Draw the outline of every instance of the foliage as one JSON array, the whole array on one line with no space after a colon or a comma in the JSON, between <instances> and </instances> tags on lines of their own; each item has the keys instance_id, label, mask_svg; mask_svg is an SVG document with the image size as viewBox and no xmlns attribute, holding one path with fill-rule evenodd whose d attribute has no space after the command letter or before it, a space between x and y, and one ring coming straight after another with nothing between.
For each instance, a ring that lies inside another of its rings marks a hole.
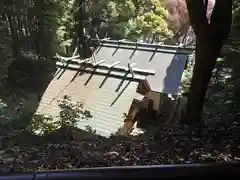
<instances>
[{"instance_id":1,"label":"foliage","mask_svg":"<svg viewBox=\"0 0 240 180\"><path fill-rule=\"evenodd\" d=\"M63 100L61 100L57 103L59 103L60 113L59 111L59 116L55 117L38 114L33 116L30 126L28 128L31 132L35 132L39 134L45 135L56 131L57 129L67 127L76 127L78 121L82 120L86 120L91 117L92 117L91 113L87 110L84 109L83 104L78 102L76 103L71 102L71 98L68 96L64 96Z\"/></svg>"},{"instance_id":2,"label":"foliage","mask_svg":"<svg viewBox=\"0 0 240 180\"><path fill-rule=\"evenodd\" d=\"M208 90L204 105L204 118L205 122L209 125L213 125L222 124L226 126L231 126L234 122L232 121L235 116L239 111L236 106L236 102L237 98L234 92L236 88L234 83L235 82L232 76L232 68L226 67L226 59L219 58L217 63L213 71L213 75L210 83L208 87ZM184 72L183 74L180 91L183 93L188 92L190 86L192 75L193 69L190 65ZM194 55L189 58L194 60Z\"/></svg>"},{"instance_id":3,"label":"foliage","mask_svg":"<svg viewBox=\"0 0 240 180\"><path fill-rule=\"evenodd\" d=\"M192 72L189 68L184 71L180 87L180 92L183 93L184 93L188 92L190 85L192 76Z\"/></svg>"},{"instance_id":4,"label":"foliage","mask_svg":"<svg viewBox=\"0 0 240 180\"><path fill-rule=\"evenodd\" d=\"M233 22L232 31L231 35L238 39L239 41L240 36L240 32L239 34L240 28L240 23L239 25L240 17L240 1L238 0L234 0L233 3Z\"/></svg>"},{"instance_id":5,"label":"foliage","mask_svg":"<svg viewBox=\"0 0 240 180\"><path fill-rule=\"evenodd\" d=\"M74 1L60 0L47 0L39 1L35 0L17 1L17 3L11 0L7 2L1 3L0 24L1 29L0 30L1 37L5 37L0 42L1 46L3 46L5 41L6 46L5 48L6 53L10 51L6 49L10 46L9 49L13 51L14 58L18 58L25 53L31 52L39 57L46 57L44 58L52 57L56 51L66 53L66 47L69 47L69 37L70 31L73 26L73 24L71 12ZM0 48L0 56L2 55L1 50L3 48ZM4 36L1 35L4 33Z\"/></svg>"},{"instance_id":6,"label":"foliage","mask_svg":"<svg viewBox=\"0 0 240 180\"><path fill-rule=\"evenodd\" d=\"M180 87L180 91L181 95L182 93L186 93L190 90L189 89L191 82L192 75L193 71L193 67L195 59L195 54L193 54L189 56L189 61L187 67L184 71L182 77Z\"/></svg>"},{"instance_id":7,"label":"foliage","mask_svg":"<svg viewBox=\"0 0 240 180\"><path fill-rule=\"evenodd\" d=\"M186 4L186 0L163 0L164 4L167 9L169 13L169 23L174 35L172 39L170 39L171 44L176 44L183 43L187 45L194 45L195 43L196 38L194 33L191 27L190 26L190 21L188 11ZM213 8L215 0L208 0L207 16L210 20L210 18Z\"/></svg>"},{"instance_id":8,"label":"foliage","mask_svg":"<svg viewBox=\"0 0 240 180\"><path fill-rule=\"evenodd\" d=\"M83 31L86 37L95 36L95 32L100 33L101 38L101 32L107 33L110 38L126 38L135 40L147 35L152 34L158 38L159 40L171 37L172 33L167 24L168 13L159 0L146 0L142 1L128 0L123 0L119 1L113 0L93 1L89 1L82 4L77 0L50 0L36 1L27 0L25 1L18 1L16 7L14 1L7 1L9 2L1 5L1 18L0 23L1 25L0 34L4 33L3 43L0 42L2 46L0 49L0 55L14 56L16 59L23 54L21 53L28 54L30 52L39 58L42 57L48 58L53 56L56 52L64 54L71 54L76 45L77 41L80 37L78 32ZM85 14L81 14L81 6L87 6ZM86 16L83 20L79 17L81 16ZM86 30L81 30L78 28L83 28ZM3 54L1 49L4 49ZM82 38L80 41L84 41Z\"/></svg>"},{"instance_id":9,"label":"foliage","mask_svg":"<svg viewBox=\"0 0 240 180\"><path fill-rule=\"evenodd\" d=\"M11 63L13 59L13 54L11 45L11 41L10 37L6 33L6 31L8 27L7 23L0 18L0 38L1 36L0 43L0 85L2 84L2 80L3 80L7 77L8 73L8 68Z\"/></svg>"},{"instance_id":10,"label":"foliage","mask_svg":"<svg viewBox=\"0 0 240 180\"><path fill-rule=\"evenodd\" d=\"M84 110L83 108L83 104L80 102L72 103L70 97L66 95L65 95L63 99L59 101L59 106L61 110L60 113L59 117L60 119L60 125L61 127L68 126L75 127L77 122L81 119L86 119L92 117L90 112L88 110Z\"/></svg>"},{"instance_id":11,"label":"foliage","mask_svg":"<svg viewBox=\"0 0 240 180\"><path fill-rule=\"evenodd\" d=\"M40 135L44 135L49 134L56 131L57 129L57 123L55 122L54 121L52 117L51 116L49 117L42 115L35 115L32 117L31 124L28 128L29 131L32 132L33 132Z\"/></svg>"},{"instance_id":12,"label":"foliage","mask_svg":"<svg viewBox=\"0 0 240 180\"><path fill-rule=\"evenodd\" d=\"M1 99L0 101L0 121L1 125L3 125L7 122L5 121L8 120L8 119L5 114L6 112L7 106L4 102L3 103Z\"/></svg>"},{"instance_id":13,"label":"foliage","mask_svg":"<svg viewBox=\"0 0 240 180\"><path fill-rule=\"evenodd\" d=\"M71 1L65 0L57 0L53 6L54 7L56 8L56 4L58 6L58 10L56 11L47 11L50 13L58 12L60 13L55 15L56 19L51 22L56 22L56 45L58 49L58 51L65 54L69 54L69 50L70 50L72 45L74 42L73 38L74 39L75 38L74 34L72 34L75 29L75 19L76 21L74 14L77 10L78 9L75 5L75 0L69 0Z\"/></svg>"},{"instance_id":14,"label":"foliage","mask_svg":"<svg viewBox=\"0 0 240 180\"><path fill-rule=\"evenodd\" d=\"M234 116L239 113L239 109L236 106L237 98L234 92L236 88L235 86L235 82L232 77L232 68L227 68L225 64L225 60L219 60L216 65L208 89L207 95L205 99L204 108L204 119L206 123L210 126L217 126L219 123L227 127L233 125L234 121L233 120ZM183 75L181 84L180 88L181 94L189 91L190 84L192 76L193 69L189 66L185 71Z\"/></svg>"},{"instance_id":15,"label":"foliage","mask_svg":"<svg viewBox=\"0 0 240 180\"><path fill-rule=\"evenodd\" d=\"M232 121L234 117L238 112L238 109L236 108L236 104L234 92L234 82L232 81L231 74L231 69L227 68L223 66L223 62L220 62L216 68L213 76L210 83L208 92L206 97L205 104L204 108L205 120L208 124L224 124L225 126L229 126L233 124L234 122Z\"/></svg>"},{"instance_id":16,"label":"foliage","mask_svg":"<svg viewBox=\"0 0 240 180\"><path fill-rule=\"evenodd\" d=\"M56 131L57 129L67 127L76 127L77 122L82 120L86 120L92 117L91 113L87 110L85 110L83 104L78 102L77 103L71 102L70 96L64 96L63 100L59 100L59 107L60 109L59 116L56 117L48 116L41 114L32 114L34 113L32 108L33 104L29 102L24 102L23 106L18 108L18 114L14 115L8 115L10 114L5 112L7 112L7 106L4 102L0 101L0 120L1 126L8 125L12 126L16 129L20 129L35 133L41 135L45 135ZM87 130L94 134L94 130L88 127Z\"/></svg>"},{"instance_id":17,"label":"foliage","mask_svg":"<svg viewBox=\"0 0 240 180\"><path fill-rule=\"evenodd\" d=\"M8 107L7 103L6 103L1 100L0 101L0 112L1 126L3 126L7 124L11 124L14 128L24 128L30 124L30 120L32 115L31 112L31 108L28 106L23 107L19 108L18 109L18 113L16 115L12 115L8 113L7 114Z\"/></svg>"},{"instance_id":18,"label":"foliage","mask_svg":"<svg viewBox=\"0 0 240 180\"><path fill-rule=\"evenodd\" d=\"M120 39L125 38L136 40L144 36L151 34L163 39L172 35L171 29L168 29L168 25L166 21L168 16L168 13L159 0L146 0L142 1L126 0L122 0L118 1L114 0L103 0L96 3L90 8L89 13L91 18L93 22L93 26L100 32L105 30L109 37Z\"/></svg>"},{"instance_id":19,"label":"foliage","mask_svg":"<svg viewBox=\"0 0 240 180\"><path fill-rule=\"evenodd\" d=\"M237 101L237 109L240 110L240 100L239 96L240 88L240 68L239 64L240 54L240 23L239 25L240 19L240 1L238 0L233 0L233 16L232 27L229 40L228 41L226 45L223 49L221 54L227 67L232 69L231 78L231 82L232 82L234 86L233 85L234 97L236 103Z\"/></svg>"}]
</instances>

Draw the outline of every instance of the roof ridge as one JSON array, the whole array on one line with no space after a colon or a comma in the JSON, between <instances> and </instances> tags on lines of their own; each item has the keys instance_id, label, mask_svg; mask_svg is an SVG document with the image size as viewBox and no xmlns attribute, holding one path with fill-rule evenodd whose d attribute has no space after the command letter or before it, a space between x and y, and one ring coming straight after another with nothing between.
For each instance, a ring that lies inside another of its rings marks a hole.
<instances>
[{"instance_id":1,"label":"roof ridge","mask_svg":"<svg viewBox=\"0 0 240 180\"><path fill-rule=\"evenodd\" d=\"M78 69L80 68L82 63L86 64L82 70L89 68L98 69L103 69L108 71L125 72L129 72L130 70L128 66L118 65L117 65L113 67L109 67L109 65L101 64L94 65L93 63L87 61L88 59L88 58L85 60L79 61L79 59L70 60L66 62L57 61L56 64L58 66L65 66L67 68L69 66L71 66ZM136 74L145 74L145 76L150 75L155 75L155 70L151 69L144 69L132 67L133 68L131 68L135 75ZM84 61L86 62L83 62Z\"/></svg>"},{"instance_id":2,"label":"roof ridge","mask_svg":"<svg viewBox=\"0 0 240 180\"><path fill-rule=\"evenodd\" d=\"M101 44L107 43L109 44L122 45L135 46L151 48L156 48L176 50L178 49L179 50L185 50L194 51L194 47L192 46L184 47L180 45L179 46L175 45L171 45L161 44L160 43L156 44L156 43L154 44L146 43L138 41L133 41L124 39L120 40L104 39L92 39L93 41L97 41Z\"/></svg>"}]
</instances>

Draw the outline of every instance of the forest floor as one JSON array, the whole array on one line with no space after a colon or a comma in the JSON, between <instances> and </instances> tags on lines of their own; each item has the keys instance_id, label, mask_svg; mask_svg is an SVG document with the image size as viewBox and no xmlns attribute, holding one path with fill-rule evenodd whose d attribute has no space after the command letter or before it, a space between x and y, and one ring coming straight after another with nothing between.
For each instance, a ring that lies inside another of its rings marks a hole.
<instances>
[{"instance_id":1,"label":"forest floor","mask_svg":"<svg viewBox=\"0 0 240 180\"><path fill-rule=\"evenodd\" d=\"M114 136L108 139L92 134L81 136L81 132L75 132L74 138L70 140L69 137L65 136L64 130L56 132L48 136L42 137L30 134L30 133L5 127L0 130L0 172L44 170L69 169L91 167L123 166L169 164L192 163L209 163L240 162L240 126L236 124L228 128L225 127L205 128L199 134L197 129L190 133L184 126L173 129L169 128L159 129L153 129L151 133L146 134L136 137L131 137Z\"/></svg>"}]
</instances>

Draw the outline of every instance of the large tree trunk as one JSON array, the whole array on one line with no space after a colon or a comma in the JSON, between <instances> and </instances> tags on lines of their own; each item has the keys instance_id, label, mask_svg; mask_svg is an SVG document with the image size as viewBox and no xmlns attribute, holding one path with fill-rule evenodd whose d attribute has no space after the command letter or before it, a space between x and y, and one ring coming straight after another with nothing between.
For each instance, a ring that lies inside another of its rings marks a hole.
<instances>
[{"instance_id":1,"label":"large tree trunk","mask_svg":"<svg viewBox=\"0 0 240 180\"><path fill-rule=\"evenodd\" d=\"M189 14L189 18L193 29L195 33L197 41L196 46L196 58L192 81L189 93L186 112L184 120L188 123L193 124L204 122L202 120L202 111L206 93L210 79L212 75L212 71L216 63L217 58L219 55L222 47L230 32L231 27L232 15L232 0L223 1L221 0L216 0L214 8L211 16L210 23L206 15L207 11L208 0L186 0L187 5Z\"/></svg>"},{"instance_id":2,"label":"large tree trunk","mask_svg":"<svg viewBox=\"0 0 240 180\"><path fill-rule=\"evenodd\" d=\"M185 115L186 121L188 124L197 123L203 123L202 118L202 111L206 94L208 87L212 74L212 72L215 66L217 57L217 52L221 51L220 50L215 48L209 48L211 47L210 43L206 44L207 42L203 44L197 43L196 54L195 56L196 60L194 68L194 73L192 79L188 97L187 110Z\"/></svg>"}]
</instances>

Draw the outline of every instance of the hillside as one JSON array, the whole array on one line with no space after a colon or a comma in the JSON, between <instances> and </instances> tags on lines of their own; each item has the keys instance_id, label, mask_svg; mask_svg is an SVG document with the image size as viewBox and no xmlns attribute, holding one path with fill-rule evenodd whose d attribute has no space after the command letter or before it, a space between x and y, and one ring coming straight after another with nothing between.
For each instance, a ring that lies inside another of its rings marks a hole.
<instances>
[{"instance_id":1,"label":"hillside","mask_svg":"<svg viewBox=\"0 0 240 180\"><path fill-rule=\"evenodd\" d=\"M109 139L105 139L89 133L87 137L85 132L83 137L81 132L74 130L73 136L63 136L63 130L54 133L44 137L37 136L21 131L6 129L1 129L1 146L0 157L1 161L0 172L39 170L70 169L88 167L99 167L137 165L175 164L184 163L209 163L240 162L239 125L228 128L219 127L211 128L205 128L201 133L197 133L196 129L191 133L186 130L186 127L179 127L175 129L168 128L162 129L152 129L152 133L133 138L114 136Z\"/></svg>"}]
</instances>

